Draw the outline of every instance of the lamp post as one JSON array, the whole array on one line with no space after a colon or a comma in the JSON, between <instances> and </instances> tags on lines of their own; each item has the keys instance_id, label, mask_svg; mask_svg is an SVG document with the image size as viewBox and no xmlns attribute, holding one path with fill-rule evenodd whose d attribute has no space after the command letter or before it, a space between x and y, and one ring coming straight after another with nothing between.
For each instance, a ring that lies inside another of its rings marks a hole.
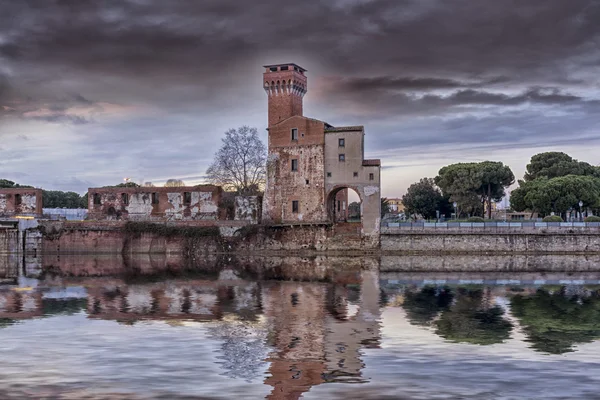
<instances>
[{"instance_id":1,"label":"lamp post","mask_svg":"<svg viewBox=\"0 0 600 400\"><path fill-rule=\"evenodd\" d=\"M579 209L580 217L580 221L583 221L583 216L582 209L583 203L580 199L579 204L579 206L580 210Z\"/></svg>"},{"instance_id":2,"label":"lamp post","mask_svg":"<svg viewBox=\"0 0 600 400\"><path fill-rule=\"evenodd\" d=\"M457 202L453 202L453 205L455 213L455 219L458 219L457 208Z\"/></svg>"}]
</instances>

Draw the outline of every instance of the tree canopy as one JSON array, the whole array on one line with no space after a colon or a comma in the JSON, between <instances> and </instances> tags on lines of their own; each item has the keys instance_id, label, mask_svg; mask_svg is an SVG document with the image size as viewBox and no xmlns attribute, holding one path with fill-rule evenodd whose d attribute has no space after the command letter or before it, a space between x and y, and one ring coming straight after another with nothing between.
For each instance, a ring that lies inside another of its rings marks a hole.
<instances>
[{"instance_id":1,"label":"tree canopy","mask_svg":"<svg viewBox=\"0 0 600 400\"><path fill-rule=\"evenodd\" d=\"M0 179L0 188L33 188L33 186L23 185L18 184L12 181L4 179Z\"/></svg>"},{"instance_id":2,"label":"tree canopy","mask_svg":"<svg viewBox=\"0 0 600 400\"><path fill-rule=\"evenodd\" d=\"M225 190L232 191L242 194L252 194L264 187L265 179L266 158L267 152L265 146L259 138L256 128L251 128L247 126L243 126L237 129L231 129L225 132L225 136L222 140L222 145L215 155L214 160L206 172L209 181L214 184L222 186Z\"/></svg>"},{"instance_id":3,"label":"tree canopy","mask_svg":"<svg viewBox=\"0 0 600 400\"><path fill-rule=\"evenodd\" d=\"M442 215L449 208L449 204L446 198L445 199L440 190L435 184L434 180L430 178L423 178L418 182L413 184L408 188L406 193L402 198L402 202L405 208L405 213L409 215L420 215L427 219L436 218L436 211L440 211Z\"/></svg>"},{"instance_id":4,"label":"tree canopy","mask_svg":"<svg viewBox=\"0 0 600 400\"><path fill-rule=\"evenodd\" d=\"M488 218L491 218L491 201L500 201L505 195L505 188L513 184L515 178L513 173L509 167L500 162L485 161L478 163L462 163L452 164L442 168L435 179L435 183L439 186L444 194L449 196L451 202L457 202L459 209L463 210L468 209L474 214L483 214L483 204L487 204Z\"/></svg>"},{"instance_id":5,"label":"tree canopy","mask_svg":"<svg viewBox=\"0 0 600 400\"><path fill-rule=\"evenodd\" d=\"M527 167L524 179L527 182L542 178L550 179L568 175L580 175L600 177L600 168L593 166L586 162L582 162L574 159L566 153L560 152L547 152L534 155Z\"/></svg>"},{"instance_id":6,"label":"tree canopy","mask_svg":"<svg viewBox=\"0 0 600 400\"><path fill-rule=\"evenodd\" d=\"M185 186L185 184L183 180L179 179L168 179L164 185L164 187L181 187Z\"/></svg>"}]
</instances>

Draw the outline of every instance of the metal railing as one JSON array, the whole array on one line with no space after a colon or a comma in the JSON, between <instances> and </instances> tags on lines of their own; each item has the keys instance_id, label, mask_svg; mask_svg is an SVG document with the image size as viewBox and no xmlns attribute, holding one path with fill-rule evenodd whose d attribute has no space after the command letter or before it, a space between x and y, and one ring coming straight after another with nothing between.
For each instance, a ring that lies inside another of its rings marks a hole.
<instances>
[{"instance_id":1,"label":"metal railing","mask_svg":"<svg viewBox=\"0 0 600 400\"><path fill-rule=\"evenodd\" d=\"M450 222L383 222L380 227L401 230L414 230L437 229L443 230L452 229L467 229L490 230L511 228L514 229L546 229L550 228L559 229L587 229L600 230L600 222L537 222L533 221L529 222L497 222L493 221L489 222Z\"/></svg>"}]
</instances>

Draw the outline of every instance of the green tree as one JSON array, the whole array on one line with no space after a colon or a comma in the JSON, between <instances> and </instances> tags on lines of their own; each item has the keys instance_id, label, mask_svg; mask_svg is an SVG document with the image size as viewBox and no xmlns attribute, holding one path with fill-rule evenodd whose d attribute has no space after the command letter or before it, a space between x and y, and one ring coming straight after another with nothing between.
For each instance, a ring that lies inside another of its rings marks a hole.
<instances>
[{"instance_id":1,"label":"green tree","mask_svg":"<svg viewBox=\"0 0 600 400\"><path fill-rule=\"evenodd\" d=\"M541 177L529 182L520 181L520 187L512 192L511 197L511 207L517 211L524 211L529 209L533 211L537 211L543 215L548 215L553 212L562 216L564 216L569 209L579 209L578 202L583 201L583 208L588 208L597 209L600 205L600 179L592 176L570 175L548 179Z\"/></svg>"},{"instance_id":2,"label":"green tree","mask_svg":"<svg viewBox=\"0 0 600 400\"><path fill-rule=\"evenodd\" d=\"M485 161L478 163L458 163L441 168L435 182L442 190L442 192L450 197L450 201L457 202L460 208L469 208L482 215L483 205L487 204L488 214L488 218L491 218L491 201L500 201L505 195L505 188L514 183L514 175L509 167L500 162ZM477 200L481 206L475 207Z\"/></svg>"},{"instance_id":3,"label":"green tree","mask_svg":"<svg viewBox=\"0 0 600 400\"><path fill-rule=\"evenodd\" d=\"M18 184L12 181L4 179L0 179L0 188L31 188L34 186L22 185Z\"/></svg>"},{"instance_id":4,"label":"green tree","mask_svg":"<svg viewBox=\"0 0 600 400\"><path fill-rule=\"evenodd\" d=\"M388 199L384 197L382 197L381 200L381 218L383 218L386 214L390 212L390 207Z\"/></svg>"},{"instance_id":5,"label":"green tree","mask_svg":"<svg viewBox=\"0 0 600 400\"><path fill-rule=\"evenodd\" d=\"M549 179L569 175L580 175L600 177L600 168L593 166L588 163L576 160L567 154L562 152L547 152L534 155L527 167L524 180L528 182L541 178L545 178Z\"/></svg>"},{"instance_id":6,"label":"green tree","mask_svg":"<svg viewBox=\"0 0 600 400\"><path fill-rule=\"evenodd\" d=\"M562 287L558 290L552 291L546 288L541 288L532 296L517 295L511 298L511 312L519 321L533 348L539 351L554 354L560 354L573 351L573 346L579 343L588 343L600 339L600 294L596 291L586 295L566 295L566 288Z\"/></svg>"},{"instance_id":7,"label":"green tree","mask_svg":"<svg viewBox=\"0 0 600 400\"><path fill-rule=\"evenodd\" d=\"M435 321L437 334L449 341L485 345L500 343L509 338L513 325L503 317L504 311L500 306L490 304L489 296L481 289L473 289L459 288L456 293L455 302L448 310L443 311L439 319Z\"/></svg>"},{"instance_id":8,"label":"green tree","mask_svg":"<svg viewBox=\"0 0 600 400\"><path fill-rule=\"evenodd\" d=\"M130 181L131 182L126 182L115 185L104 186L105 188L118 187L133 187L135 188L140 187L142 186L138 184Z\"/></svg>"},{"instance_id":9,"label":"green tree","mask_svg":"<svg viewBox=\"0 0 600 400\"><path fill-rule=\"evenodd\" d=\"M420 215L427 219L436 218L436 211L442 212L443 209L447 209L444 203L447 203L439 188L435 184L434 180L430 178L423 178L418 182L413 184L407 189L407 193L402 198L402 202L405 208L405 213L409 215Z\"/></svg>"},{"instance_id":10,"label":"green tree","mask_svg":"<svg viewBox=\"0 0 600 400\"><path fill-rule=\"evenodd\" d=\"M78 208L82 207L82 201L81 196L77 193L69 191L70 192L56 191L51 191L43 190L43 204L44 208ZM87 208L87 204L82 208Z\"/></svg>"}]
</instances>

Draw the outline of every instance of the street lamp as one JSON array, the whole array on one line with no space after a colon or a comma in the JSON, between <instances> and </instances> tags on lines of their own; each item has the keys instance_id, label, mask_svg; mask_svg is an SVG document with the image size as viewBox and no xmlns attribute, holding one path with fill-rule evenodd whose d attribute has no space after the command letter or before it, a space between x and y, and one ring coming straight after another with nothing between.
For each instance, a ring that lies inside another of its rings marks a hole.
<instances>
[{"instance_id":1,"label":"street lamp","mask_svg":"<svg viewBox=\"0 0 600 400\"><path fill-rule=\"evenodd\" d=\"M583 216L582 209L583 203L580 199L579 203L580 213L580 221L583 221Z\"/></svg>"},{"instance_id":2,"label":"street lamp","mask_svg":"<svg viewBox=\"0 0 600 400\"><path fill-rule=\"evenodd\" d=\"M457 208L457 202L453 202L453 205L455 213L455 219L458 219Z\"/></svg>"}]
</instances>

